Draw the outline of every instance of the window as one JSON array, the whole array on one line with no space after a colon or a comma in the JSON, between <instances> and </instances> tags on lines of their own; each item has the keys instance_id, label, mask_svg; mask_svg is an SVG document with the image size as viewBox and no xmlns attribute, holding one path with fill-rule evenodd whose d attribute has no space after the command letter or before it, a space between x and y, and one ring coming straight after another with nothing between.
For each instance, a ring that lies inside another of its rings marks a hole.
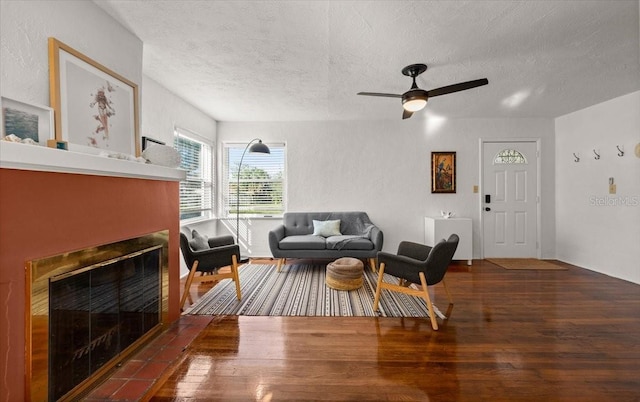
<instances>
[{"instance_id":1,"label":"window","mask_svg":"<svg viewBox=\"0 0 640 402\"><path fill-rule=\"evenodd\" d=\"M494 159L494 164L526 164L527 162L525 157L519 151L510 149L504 149L498 153Z\"/></svg>"},{"instance_id":2,"label":"window","mask_svg":"<svg viewBox=\"0 0 640 402\"><path fill-rule=\"evenodd\" d=\"M285 145L281 143L272 143L266 144L270 150L270 154L246 152L242 164L239 180L239 198L238 194L238 169L241 158L247 144L233 144L229 143L224 145L223 200L223 216L235 216L239 209L239 216L275 216L280 215L284 212L285 186L286 179L285 174Z\"/></svg>"},{"instance_id":3,"label":"window","mask_svg":"<svg viewBox=\"0 0 640 402\"><path fill-rule=\"evenodd\" d=\"M180 182L180 220L199 218L208 218L212 217L213 205L212 199L213 191L213 172L212 149L211 145L201 140L196 139L197 135L176 127L175 132L174 146L181 155L181 168L187 170L186 180Z\"/></svg>"}]
</instances>

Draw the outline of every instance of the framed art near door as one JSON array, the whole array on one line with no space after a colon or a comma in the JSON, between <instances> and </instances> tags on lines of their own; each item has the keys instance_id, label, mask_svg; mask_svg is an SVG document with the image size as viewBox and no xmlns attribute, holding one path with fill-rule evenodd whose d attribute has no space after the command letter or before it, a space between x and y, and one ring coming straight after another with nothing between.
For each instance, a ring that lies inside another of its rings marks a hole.
<instances>
[{"instance_id":1,"label":"framed art near door","mask_svg":"<svg viewBox=\"0 0 640 402\"><path fill-rule=\"evenodd\" d=\"M431 193L456 193L456 152L431 152Z\"/></svg>"},{"instance_id":2,"label":"framed art near door","mask_svg":"<svg viewBox=\"0 0 640 402\"><path fill-rule=\"evenodd\" d=\"M138 133L138 86L134 83L72 48L53 38L49 38L50 90L51 103L55 114L55 139L68 141L70 150L92 153L104 151L139 156L140 152Z\"/></svg>"}]
</instances>

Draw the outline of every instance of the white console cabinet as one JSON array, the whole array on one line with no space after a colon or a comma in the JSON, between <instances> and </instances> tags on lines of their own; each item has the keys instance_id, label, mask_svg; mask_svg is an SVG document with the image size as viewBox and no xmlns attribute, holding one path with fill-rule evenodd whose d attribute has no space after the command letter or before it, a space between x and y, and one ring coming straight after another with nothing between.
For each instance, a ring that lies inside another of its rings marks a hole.
<instances>
[{"instance_id":1,"label":"white console cabinet","mask_svg":"<svg viewBox=\"0 0 640 402\"><path fill-rule=\"evenodd\" d=\"M441 217L425 217L425 244L429 246L433 246L442 239L446 239L453 233L457 234L460 238L458 246L453 258L455 260L467 260L468 265L471 265L473 256L472 249L472 220L469 218L450 218L446 219Z\"/></svg>"}]
</instances>

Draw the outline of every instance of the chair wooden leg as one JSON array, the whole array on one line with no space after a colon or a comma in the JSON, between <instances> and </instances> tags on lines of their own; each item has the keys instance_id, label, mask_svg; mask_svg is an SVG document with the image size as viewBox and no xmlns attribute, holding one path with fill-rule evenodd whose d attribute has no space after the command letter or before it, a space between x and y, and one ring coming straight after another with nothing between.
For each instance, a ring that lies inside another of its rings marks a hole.
<instances>
[{"instance_id":1,"label":"chair wooden leg","mask_svg":"<svg viewBox=\"0 0 640 402\"><path fill-rule=\"evenodd\" d=\"M183 307L186 300L189 295L192 282L197 269L198 263L198 261L195 261L190 271L185 284L184 292L181 299L180 304L180 311L183 311Z\"/></svg>"},{"instance_id":2,"label":"chair wooden leg","mask_svg":"<svg viewBox=\"0 0 640 402\"><path fill-rule=\"evenodd\" d=\"M449 303L450 304L454 304L449 290L445 280L443 277L442 282L444 287Z\"/></svg>"},{"instance_id":3,"label":"chair wooden leg","mask_svg":"<svg viewBox=\"0 0 640 402\"><path fill-rule=\"evenodd\" d=\"M236 255L232 255L232 262L231 269L233 276L233 281L235 282L237 297L238 300L241 300L241 293L239 277L239 269Z\"/></svg>"},{"instance_id":4,"label":"chair wooden leg","mask_svg":"<svg viewBox=\"0 0 640 402\"><path fill-rule=\"evenodd\" d=\"M374 258L369 258L369 264L372 271L372 272L376 272L377 271L376 266L376 259Z\"/></svg>"},{"instance_id":5,"label":"chair wooden leg","mask_svg":"<svg viewBox=\"0 0 640 402\"><path fill-rule=\"evenodd\" d=\"M384 272L385 264L381 262L379 269L379 273L377 283L376 291L374 301L373 309L374 311L378 310L378 305L381 292L382 283Z\"/></svg>"},{"instance_id":6,"label":"chair wooden leg","mask_svg":"<svg viewBox=\"0 0 640 402\"><path fill-rule=\"evenodd\" d=\"M423 272L420 272L419 274L421 282L423 294L424 294L423 298L425 299L427 305L432 326L433 330L438 330L438 325L433 306L431 301L427 284L426 279Z\"/></svg>"},{"instance_id":7,"label":"chair wooden leg","mask_svg":"<svg viewBox=\"0 0 640 402\"><path fill-rule=\"evenodd\" d=\"M278 273L281 272L281 268L284 263L286 262L286 258L282 258L278 259L277 267L277 271Z\"/></svg>"}]
</instances>

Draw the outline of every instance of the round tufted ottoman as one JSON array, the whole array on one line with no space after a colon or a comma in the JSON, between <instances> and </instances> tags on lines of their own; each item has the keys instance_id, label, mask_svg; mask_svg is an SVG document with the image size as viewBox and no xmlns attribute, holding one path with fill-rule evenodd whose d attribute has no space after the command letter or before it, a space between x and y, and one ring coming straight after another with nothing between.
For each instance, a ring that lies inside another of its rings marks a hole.
<instances>
[{"instance_id":1,"label":"round tufted ottoman","mask_svg":"<svg viewBox=\"0 0 640 402\"><path fill-rule=\"evenodd\" d=\"M333 262L327 265L326 274L326 285L337 290L351 290L359 288L363 285L363 262L355 258L346 257L344 258L340 258Z\"/></svg>"}]
</instances>

